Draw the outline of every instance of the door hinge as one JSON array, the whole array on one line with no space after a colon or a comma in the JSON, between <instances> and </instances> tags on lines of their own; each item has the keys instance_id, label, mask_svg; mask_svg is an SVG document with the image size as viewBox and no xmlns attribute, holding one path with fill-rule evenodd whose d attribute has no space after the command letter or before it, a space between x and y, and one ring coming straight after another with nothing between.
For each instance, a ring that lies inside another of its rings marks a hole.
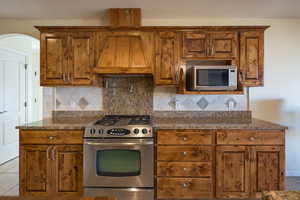
<instances>
[{"instance_id":1,"label":"door hinge","mask_svg":"<svg viewBox=\"0 0 300 200\"><path fill-rule=\"evenodd\" d=\"M28 64L25 64L24 67L26 71L28 67Z\"/></svg>"},{"instance_id":2,"label":"door hinge","mask_svg":"<svg viewBox=\"0 0 300 200\"><path fill-rule=\"evenodd\" d=\"M24 107L27 107L27 102L25 102L24 105Z\"/></svg>"}]
</instances>

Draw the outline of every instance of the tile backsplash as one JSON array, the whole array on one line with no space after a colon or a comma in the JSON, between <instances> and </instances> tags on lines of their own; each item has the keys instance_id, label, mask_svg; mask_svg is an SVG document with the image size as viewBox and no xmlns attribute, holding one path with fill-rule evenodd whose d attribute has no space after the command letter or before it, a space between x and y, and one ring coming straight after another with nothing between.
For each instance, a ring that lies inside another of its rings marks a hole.
<instances>
[{"instance_id":1,"label":"tile backsplash","mask_svg":"<svg viewBox=\"0 0 300 200\"><path fill-rule=\"evenodd\" d=\"M154 111L243 111L248 109L248 94L242 95L186 95L176 94L176 88L153 87L153 82L151 77L111 77L105 78L106 82L103 88L91 87L70 87L44 88L44 103L43 108L44 118L50 118L52 110L61 111L103 111L104 113L115 114L150 114Z\"/></svg>"}]
</instances>

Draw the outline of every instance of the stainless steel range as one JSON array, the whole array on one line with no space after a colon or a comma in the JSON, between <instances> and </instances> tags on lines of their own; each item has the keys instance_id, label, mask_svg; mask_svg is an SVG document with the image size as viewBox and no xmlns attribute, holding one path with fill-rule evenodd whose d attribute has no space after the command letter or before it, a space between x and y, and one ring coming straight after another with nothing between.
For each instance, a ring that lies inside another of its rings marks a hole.
<instances>
[{"instance_id":1,"label":"stainless steel range","mask_svg":"<svg viewBox=\"0 0 300 200\"><path fill-rule=\"evenodd\" d=\"M113 115L109 115L87 126L85 131L84 140L84 184L86 196L113 196L123 200L136 200L140 199L147 200L154 200L154 166L153 159L154 155L153 132L150 116L135 116Z\"/></svg>"}]
</instances>

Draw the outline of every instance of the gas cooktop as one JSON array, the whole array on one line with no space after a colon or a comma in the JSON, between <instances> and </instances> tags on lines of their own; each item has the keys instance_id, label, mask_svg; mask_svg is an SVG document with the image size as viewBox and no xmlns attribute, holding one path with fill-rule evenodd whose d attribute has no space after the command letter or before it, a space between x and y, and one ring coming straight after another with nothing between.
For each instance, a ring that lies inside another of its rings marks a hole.
<instances>
[{"instance_id":1,"label":"gas cooktop","mask_svg":"<svg viewBox=\"0 0 300 200\"><path fill-rule=\"evenodd\" d=\"M109 137L107 138L116 137L131 137L129 138L135 137L142 138L149 137L153 137L152 123L150 115L107 115L102 118L90 124L86 128L84 137L86 138Z\"/></svg>"}]
</instances>

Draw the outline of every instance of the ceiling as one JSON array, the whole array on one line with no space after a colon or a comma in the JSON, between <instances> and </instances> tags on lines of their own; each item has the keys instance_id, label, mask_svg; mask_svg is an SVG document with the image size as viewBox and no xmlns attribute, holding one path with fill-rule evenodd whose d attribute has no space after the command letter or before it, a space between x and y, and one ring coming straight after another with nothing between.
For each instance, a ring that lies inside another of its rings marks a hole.
<instances>
[{"instance_id":1,"label":"ceiling","mask_svg":"<svg viewBox=\"0 0 300 200\"><path fill-rule=\"evenodd\" d=\"M98 18L104 16L105 9L110 8L142 8L142 12L143 18L188 18L207 17L246 18L300 18L300 0L0 0L0 18L10 18L17 19L21 18L36 19L61 19Z\"/></svg>"}]
</instances>

